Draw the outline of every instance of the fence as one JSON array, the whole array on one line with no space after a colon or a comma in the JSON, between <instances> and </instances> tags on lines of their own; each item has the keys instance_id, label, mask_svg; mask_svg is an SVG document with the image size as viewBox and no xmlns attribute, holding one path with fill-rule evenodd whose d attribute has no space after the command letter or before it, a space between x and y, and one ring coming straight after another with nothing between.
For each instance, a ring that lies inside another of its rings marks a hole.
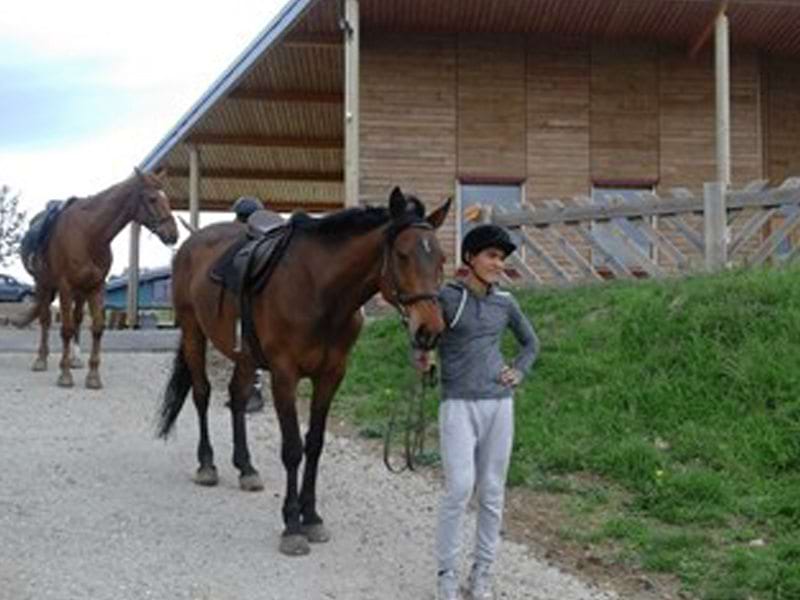
<instances>
[{"instance_id":1,"label":"fence","mask_svg":"<svg viewBox=\"0 0 800 600\"><path fill-rule=\"evenodd\" d=\"M790 262L800 251L800 177L787 179L780 187L768 188L765 181L753 181L742 189L724 192L721 184L707 183L702 198L683 188L672 189L669 196L661 197L649 192L636 192L623 197L618 193L610 193L599 203L587 197L577 197L570 202L547 201L541 207L514 212L480 211L479 219L509 227L518 239L520 250L511 260L510 265L518 274L523 285L555 285L616 278L662 277L707 269L716 270L727 266Z\"/></svg>"}]
</instances>

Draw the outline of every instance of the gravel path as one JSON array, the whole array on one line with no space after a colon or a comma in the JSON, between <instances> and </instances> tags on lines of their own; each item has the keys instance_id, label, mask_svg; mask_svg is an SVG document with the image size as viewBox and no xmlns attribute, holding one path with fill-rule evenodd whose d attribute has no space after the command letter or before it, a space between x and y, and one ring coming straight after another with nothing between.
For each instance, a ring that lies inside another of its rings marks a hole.
<instances>
[{"instance_id":1,"label":"gravel path","mask_svg":"<svg viewBox=\"0 0 800 600\"><path fill-rule=\"evenodd\" d=\"M177 422L177 434L168 444L154 439L153 417L172 359L171 354L106 353L101 370L106 387L102 392L56 389L53 361L49 373L30 372L31 354L1 353L0 358L0 542L0 600L137 600L141 599L244 600L325 600L432 599L433 581L432 539L439 484L419 475L392 475L357 441L335 436L328 439L320 470L319 507L333 536L329 544L313 546L311 556L288 559L277 552L284 473L279 461L277 425L272 410L250 417L251 449L267 489L260 493L244 493L237 488L237 473L231 465L230 421L221 396L212 397L211 424L221 482L217 488L199 488L189 480L195 466L196 423L190 400ZM498 567L498 599L609 600L618 596L593 589L529 556L525 547L505 541ZM82 384L84 372L77 372L76 383Z\"/></svg>"}]
</instances>

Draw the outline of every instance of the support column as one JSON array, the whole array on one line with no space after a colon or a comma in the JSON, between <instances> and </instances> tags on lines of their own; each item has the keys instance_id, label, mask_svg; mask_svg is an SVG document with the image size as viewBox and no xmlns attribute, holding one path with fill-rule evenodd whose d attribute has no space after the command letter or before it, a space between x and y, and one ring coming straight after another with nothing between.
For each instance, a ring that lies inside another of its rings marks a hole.
<instances>
[{"instance_id":1,"label":"support column","mask_svg":"<svg viewBox=\"0 0 800 600\"><path fill-rule=\"evenodd\" d=\"M189 199L190 221L191 226L196 230L199 228L199 187L200 181L199 150L195 145L189 145Z\"/></svg>"},{"instance_id":2,"label":"support column","mask_svg":"<svg viewBox=\"0 0 800 600\"><path fill-rule=\"evenodd\" d=\"M129 254L127 308L127 326L132 329L138 327L138 310L139 306L138 299L139 273L139 246L141 230L141 226L135 222L131 222L130 229Z\"/></svg>"},{"instance_id":3,"label":"support column","mask_svg":"<svg viewBox=\"0 0 800 600\"><path fill-rule=\"evenodd\" d=\"M360 58L359 23L359 0L345 0L345 20L343 24L344 33L345 57L344 124L345 136L345 207L359 206L359 179L360 175L359 160L359 87L360 82L359 65Z\"/></svg>"},{"instance_id":4,"label":"support column","mask_svg":"<svg viewBox=\"0 0 800 600\"><path fill-rule=\"evenodd\" d=\"M726 185L720 182L704 183L704 228L705 250L705 263L706 269L713 272L724 269L727 264L727 221L725 201Z\"/></svg>"},{"instance_id":5,"label":"support column","mask_svg":"<svg viewBox=\"0 0 800 600\"><path fill-rule=\"evenodd\" d=\"M717 180L727 187L731 181L730 92L730 68L729 25L727 15L723 11L717 18L715 26L715 61L716 83L716 142L717 164Z\"/></svg>"}]
</instances>

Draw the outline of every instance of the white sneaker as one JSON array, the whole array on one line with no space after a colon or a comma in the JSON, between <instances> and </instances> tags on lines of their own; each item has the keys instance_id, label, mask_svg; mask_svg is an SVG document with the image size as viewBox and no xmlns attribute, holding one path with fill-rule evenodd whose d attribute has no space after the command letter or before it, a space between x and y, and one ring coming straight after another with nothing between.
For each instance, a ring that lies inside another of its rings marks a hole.
<instances>
[{"instance_id":1,"label":"white sneaker","mask_svg":"<svg viewBox=\"0 0 800 600\"><path fill-rule=\"evenodd\" d=\"M460 600L461 597L459 593L458 584L458 578L456 573L451 570L446 570L438 574L437 579L437 587L436 600Z\"/></svg>"},{"instance_id":2,"label":"white sneaker","mask_svg":"<svg viewBox=\"0 0 800 600\"><path fill-rule=\"evenodd\" d=\"M492 589L492 577L489 564L475 563L472 568L468 579L469 593L470 600L494 600L494 595Z\"/></svg>"}]
</instances>

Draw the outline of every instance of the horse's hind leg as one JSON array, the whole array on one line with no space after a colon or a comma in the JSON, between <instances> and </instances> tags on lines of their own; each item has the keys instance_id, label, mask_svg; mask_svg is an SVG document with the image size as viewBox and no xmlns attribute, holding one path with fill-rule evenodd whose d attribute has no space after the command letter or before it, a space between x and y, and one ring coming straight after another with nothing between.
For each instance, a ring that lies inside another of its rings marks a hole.
<instances>
[{"instance_id":1,"label":"horse's hind leg","mask_svg":"<svg viewBox=\"0 0 800 600\"><path fill-rule=\"evenodd\" d=\"M75 327L75 334L73 342L71 346L71 361L70 365L72 369L81 369L84 365L80 357L80 335L84 314L84 300L77 298L74 303L74 311L73 311Z\"/></svg>"},{"instance_id":2,"label":"horse's hind leg","mask_svg":"<svg viewBox=\"0 0 800 600\"><path fill-rule=\"evenodd\" d=\"M38 315L40 326L40 341L36 359L32 366L32 371L46 371L49 352L49 334L52 318L51 310L50 306L54 297L53 292L47 290L37 294L38 310Z\"/></svg>"},{"instance_id":3,"label":"horse's hind leg","mask_svg":"<svg viewBox=\"0 0 800 600\"><path fill-rule=\"evenodd\" d=\"M99 373L101 339L103 334L105 322L105 316L103 306L103 301L104 291L102 287L91 294L89 298L89 304L92 320L91 330L92 336L92 343L91 352L89 360L89 370L86 376L85 382L85 386L90 389L100 389L103 387ZM77 302L75 312L77 316L79 313L79 306ZM82 308L83 304L81 301L80 306L80 316L82 319ZM73 367L77 357L73 356ZM80 327L80 321L78 321L76 329Z\"/></svg>"},{"instance_id":4,"label":"horse's hind leg","mask_svg":"<svg viewBox=\"0 0 800 600\"><path fill-rule=\"evenodd\" d=\"M236 363L232 377L229 384L230 406L232 421L234 450L233 455L233 463L240 472L240 488L246 491L261 491L264 487L262 480L258 472L252 465L247 442L245 410L252 386L255 371L252 365L243 359Z\"/></svg>"},{"instance_id":5,"label":"horse's hind leg","mask_svg":"<svg viewBox=\"0 0 800 600\"><path fill-rule=\"evenodd\" d=\"M190 317L181 318L182 333L182 344L185 359L191 373L193 400L198 414L199 436L197 455L199 466L194 477L194 483L205 486L215 486L218 482L218 476L214 461L214 455L210 440L207 416L211 389L206 370L206 356L207 340L196 321Z\"/></svg>"},{"instance_id":6,"label":"horse's hind leg","mask_svg":"<svg viewBox=\"0 0 800 600\"><path fill-rule=\"evenodd\" d=\"M58 387L72 387L74 384L70 369L70 345L75 333L73 309L73 297L71 291L65 285L59 289L59 295L60 313L62 321L61 331L62 345L62 357L59 365L61 370L57 383Z\"/></svg>"}]
</instances>

